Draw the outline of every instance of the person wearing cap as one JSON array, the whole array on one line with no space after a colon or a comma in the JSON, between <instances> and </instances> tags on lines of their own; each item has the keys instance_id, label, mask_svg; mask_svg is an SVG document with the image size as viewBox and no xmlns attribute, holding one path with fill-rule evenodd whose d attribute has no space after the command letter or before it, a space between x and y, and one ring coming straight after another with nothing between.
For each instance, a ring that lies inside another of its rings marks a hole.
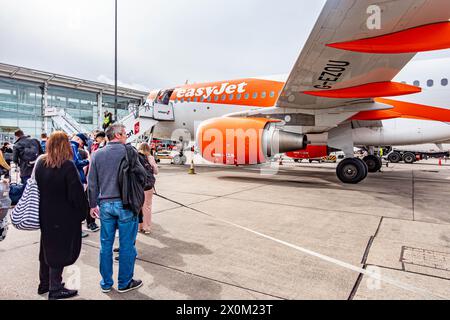
<instances>
[{"instance_id":1,"label":"person wearing cap","mask_svg":"<svg viewBox=\"0 0 450 320\"><path fill-rule=\"evenodd\" d=\"M79 133L72 138L71 143L73 154L73 160L78 170L82 184L87 184L87 181L86 176L84 172L84 168L89 165L89 161L88 159L84 160L79 151L80 148L84 148L87 144L88 140L87 136L85 134Z\"/></svg>"}]
</instances>

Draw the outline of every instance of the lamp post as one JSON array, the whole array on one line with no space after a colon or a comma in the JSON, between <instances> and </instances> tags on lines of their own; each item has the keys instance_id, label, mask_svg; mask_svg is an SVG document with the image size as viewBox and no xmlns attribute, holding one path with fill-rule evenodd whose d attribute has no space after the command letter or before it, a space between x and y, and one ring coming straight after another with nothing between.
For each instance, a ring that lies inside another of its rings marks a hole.
<instances>
[{"instance_id":1,"label":"lamp post","mask_svg":"<svg viewBox=\"0 0 450 320\"><path fill-rule=\"evenodd\" d=\"M117 27L118 13L117 15L118 0L115 0L115 108L117 111L118 105L118 96L117 98L118 86L117 67L117 57L118 53L117 38Z\"/></svg>"}]
</instances>

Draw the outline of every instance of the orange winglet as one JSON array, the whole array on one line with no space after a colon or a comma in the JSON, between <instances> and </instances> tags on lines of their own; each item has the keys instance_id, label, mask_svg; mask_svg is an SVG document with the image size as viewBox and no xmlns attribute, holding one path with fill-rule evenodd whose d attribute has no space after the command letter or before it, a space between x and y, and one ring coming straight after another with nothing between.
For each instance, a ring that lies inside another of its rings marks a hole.
<instances>
[{"instance_id":1,"label":"orange winglet","mask_svg":"<svg viewBox=\"0 0 450 320\"><path fill-rule=\"evenodd\" d=\"M450 48L450 22L446 21L412 28L394 33L371 38L357 40L330 44L327 44L328 47L350 51L381 54L389 54L412 53L446 49Z\"/></svg>"},{"instance_id":2,"label":"orange winglet","mask_svg":"<svg viewBox=\"0 0 450 320\"><path fill-rule=\"evenodd\" d=\"M401 83L391 82L379 82L377 83L371 83L359 86L347 88L330 90L316 91L308 91L302 92L305 94L319 97L334 98L365 98L388 97L405 95L419 93L423 90L421 88Z\"/></svg>"},{"instance_id":3,"label":"orange winglet","mask_svg":"<svg viewBox=\"0 0 450 320\"><path fill-rule=\"evenodd\" d=\"M365 111L361 112L354 116L351 120L367 121L371 121L386 120L400 118L402 117L402 114L391 110L378 110L374 111Z\"/></svg>"}]
</instances>

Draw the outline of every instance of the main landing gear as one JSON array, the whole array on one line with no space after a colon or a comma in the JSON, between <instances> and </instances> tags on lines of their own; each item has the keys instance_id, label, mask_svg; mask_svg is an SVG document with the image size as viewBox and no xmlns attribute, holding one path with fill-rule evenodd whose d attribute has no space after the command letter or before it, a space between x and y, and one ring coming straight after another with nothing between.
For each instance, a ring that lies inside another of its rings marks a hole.
<instances>
[{"instance_id":1,"label":"main landing gear","mask_svg":"<svg viewBox=\"0 0 450 320\"><path fill-rule=\"evenodd\" d=\"M380 157L373 155L367 155L363 160L367 166L370 173L375 173L380 171L382 167L382 160Z\"/></svg>"},{"instance_id":2,"label":"main landing gear","mask_svg":"<svg viewBox=\"0 0 450 320\"><path fill-rule=\"evenodd\" d=\"M369 171L367 164L362 160L358 158L347 158L339 163L336 170L338 178L344 183L349 184L357 184L367 178Z\"/></svg>"}]
</instances>

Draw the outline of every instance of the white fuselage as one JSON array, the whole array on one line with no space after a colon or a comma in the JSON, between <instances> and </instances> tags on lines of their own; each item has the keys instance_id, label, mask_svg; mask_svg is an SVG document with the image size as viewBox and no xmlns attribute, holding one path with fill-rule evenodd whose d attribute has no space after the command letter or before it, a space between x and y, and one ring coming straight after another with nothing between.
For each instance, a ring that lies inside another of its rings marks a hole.
<instances>
[{"instance_id":1,"label":"white fuselage","mask_svg":"<svg viewBox=\"0 0 450 320\"><path fill-rule=\"evenodd\" d=\"M416 145L428 143L440 143L450 140L450 124L443 122L415 119L400 118L389 120L382 120L382 127L365 127L353 129L353 138L355 146L384 146L407 145ZM413 61L404 68L394 81L407 83L413 85L420 86L424 89L422 93L394 98L397 100L447 109L450 109L450 63L450 58L445 59L425 60ZM186 139L194 140L197 126L203 121L235 113L258 109L258 107L224 104L209 104L205 102L184 102L174 101L173 106L175 120L171 122L164 122L157 125L153 135L158 138L177 140L181 135ZM283 80L281 76L276 80Z\"/></svg>"}]
</instances>

